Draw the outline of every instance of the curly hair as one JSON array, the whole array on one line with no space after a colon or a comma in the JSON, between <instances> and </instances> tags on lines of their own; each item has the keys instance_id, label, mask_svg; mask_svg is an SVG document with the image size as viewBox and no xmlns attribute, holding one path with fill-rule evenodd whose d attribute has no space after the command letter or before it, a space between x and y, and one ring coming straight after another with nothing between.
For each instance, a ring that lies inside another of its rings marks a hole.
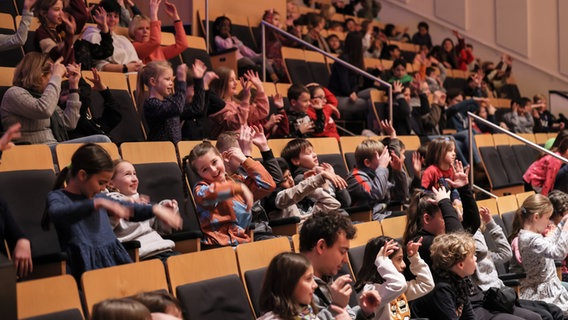
<instances>
[{"instance_id":1,"label":"curly hair","mask_svg":"<svg viewBox=\"0 0 568 320\"><path fill-rule=\"evenodd\" d=\"M443 234L436 237L433 242L430 248L430 251L433 264L433 269L447 271L451 269L456 264L462 261L470 254L475 254L475 241L471 235L471 234L464 232L457 232L455 233Z\"/></svg>"}]
</instances>

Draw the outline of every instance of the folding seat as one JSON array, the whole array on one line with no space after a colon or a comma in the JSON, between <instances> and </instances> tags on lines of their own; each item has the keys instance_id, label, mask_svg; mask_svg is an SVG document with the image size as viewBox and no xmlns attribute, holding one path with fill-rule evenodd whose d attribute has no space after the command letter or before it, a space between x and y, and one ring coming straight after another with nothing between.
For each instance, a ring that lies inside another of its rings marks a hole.
<instances>
[{"instance_id":1,"label":"folding seat","mask_svg":"<svg viewBox=\"0 0 568 320\"><path fill-rule=\"evenodd\" d=\"M17 303L16 284L17 278L15 277L16 271L13 262L9 260L6 256L0 254L0 286L2 289L0 292L0 313L4 317L8 319L17 319Z\"/></svg>"},{"instance_id":2,"label":"folding seat","mask_svg":"<svg viewBox=\"0 0 568 320\"><path fill-rule=\"evenodd\" d=\"M515 145L511 146L515 157L521 171L524 174L533 162L536 161L541 152L535 149L523 144L524 145Z\"/></svg>"},{"instance_id":3,"label":"folding seat","mask_svg":"<svg viewBox=\"0 0 568 320\"><path fill-rule=\"evenodd\" d=\"M513 185L523 185L524 183L522 177L524 173L517 162L517 159L513 150L510 145L497 145L496 148L498 152L502 162L504 164L504 168L509 179L509 183Z\"/></svg>"},{"instance_id":4,"label":"folding seat","mask_svg":"<svg viewBox=\"0 0 568 320\"><path fill-rule=\"evenodd\" d=\"M295 59L289 58L285 58L285 63L289 78L293 84L305 85L309 83L316 82L311 73L308 64L305 60Z\"/></svg>"},{"instance_id":5,"label":"folding seat","mask_svg":"<svg viewBox=\"0 0 568 320\"><path fill-rule=\"evenodd\" d=\"M82 311L82 307L76 280L70 275L62 275L17 283L17 297L18 319L35 317L31 319L57 319L56 315L61 319L83 319Z\"/></svg>"},{"instance_id":6,"label":"folding seat","mask_svg":"<svg viewBox=\"0 0 568 320\"><path fill-rule=\"evenodd\" d=\"M382 229L383 235L388 236L395 239L402 239L406 225L407 221L407 215L400 215L398 216L391 216L387 217L380 222Z\"/></svg>"},{"instance_id":7,"label":"folding seat","mask_svg":"<svg viewBox=\"0 0 568 320\"><path fill-rule=\"evenodd\" d=\"M0 172L0 194L7 204L16 222L31 242L32 256L34 268L31 278L36 278L64 274L66 270L66 256L61 249L55 228L51 227L48 231L42 228L42 217L45 210L48 192L52 190L55 182L55 175L52 169L45 169L41 170L24 170Z\"/></svg>"},{"instance_id":8,"label":"folding seat","mask_svg":"<svg viewBox=\"0 0 568 320\"><path fill-rule=\"evenodd\" d=\"M168 284L163 263L157 259L150 260L105 268L87 271L81 276L81 285L85 303L90 315L93 307L98 302L111 298L119 298L128 297L143 292L163 290L168 290Z\"/></svg>"},{"instance_id":9,"label":"folding seat","mask_svg":"<svg viewBox=\"0 0 568 320\"><path fill-rule=\"evenodd\" d=\"M11 17L17 16L19 13L19 11L17 7L16 9L15 2L16 1L10 0L2 0L4 1L0 1L0 12L8 14Z\"/></svg>"},{"instance_id":10,"label":"folding seat","mask_svg":"<svg viewBox=\"0 0 568 320\"><path fill-rule=\"evenodd\" d=\"M494 147L481 147L479 149L489 181L490 182L492 191L495 193L496 191L502 194L506 192L516 192L523 189L522 184L516 183L511 183L507 174L507 172L496 148Z\"/></svg>"},{"instance_id":11,"label":"folding seat","mask_svg":"<svg viewBox=\"0 0 568 320\"><path fill-rule=\"evenodd\" d=\"M348 252L349 261L352 271L352 272L355 277L355 281L356 279L358 274L361 269L363 262L365 247L365 245L355 247L351 247Z\"/></svg>"}]
</instances>

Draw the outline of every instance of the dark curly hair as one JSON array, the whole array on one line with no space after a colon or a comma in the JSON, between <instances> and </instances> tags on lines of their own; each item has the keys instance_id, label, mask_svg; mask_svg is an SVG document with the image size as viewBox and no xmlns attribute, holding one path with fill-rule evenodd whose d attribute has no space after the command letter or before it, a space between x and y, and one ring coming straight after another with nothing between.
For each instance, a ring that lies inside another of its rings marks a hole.
<instances>
[{"instance_id":1,"label":"dark curly hair","mask_svg":"<svg viewBox=\"0 0 568 320\"><path fill-rule=\"evenodd\" d=\"M322 213L314 214L304 222L300 232L300 252L308 252L312 250L320 239L323 239L328 247L332 247L337 240L339 232L345 232L346 238L350 240L355 237L356 231L351 221L348 217L344 216L339 213L334 212L332 213Z\"/></svg>"}]
</instances>

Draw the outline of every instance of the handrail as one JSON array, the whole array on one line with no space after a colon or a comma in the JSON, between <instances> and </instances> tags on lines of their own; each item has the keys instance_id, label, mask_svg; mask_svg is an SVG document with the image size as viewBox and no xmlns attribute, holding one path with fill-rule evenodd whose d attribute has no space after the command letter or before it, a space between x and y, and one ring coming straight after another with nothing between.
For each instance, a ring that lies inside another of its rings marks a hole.
<instances>
[{"instance_id":1,"label":"handrail","mask_svg":"<svg viewBox=\"0 0 568 320\"><path fill-rule=\"evenodd\" d=\"M385 81L372 75L367 72L356 67L328 53L305 41L263 20L261 23L262 45L263 71L263 81L267 80L266 79L266 50L265 46L266 42L266 31L265 27L268 27L293 40L321 54L337 63L374 81L376 81L388 87L389 97L389 119L392 124L393 118L393 108L392 85Z\"/></svg>"},{"instance_id":2,"label":"handrail","mask_svg":"<svg viewBox=\"0 0 568 320\"><path fill-rule=\"evenodd\" d=\"M511 132L495 124L472 113L468 111L469 130L468 130L470 145L469 144L470 152L470 163L473 163L473 134L472 125L473 120L476 120L490 127L506 134L509 136L526 144L530 147L539 151L543 152L556 158L568 164L568 159L565 158L526 139ZM473 183L473 166L471 166L470 175L470 188Z\"/></svg>"}]
</instances>

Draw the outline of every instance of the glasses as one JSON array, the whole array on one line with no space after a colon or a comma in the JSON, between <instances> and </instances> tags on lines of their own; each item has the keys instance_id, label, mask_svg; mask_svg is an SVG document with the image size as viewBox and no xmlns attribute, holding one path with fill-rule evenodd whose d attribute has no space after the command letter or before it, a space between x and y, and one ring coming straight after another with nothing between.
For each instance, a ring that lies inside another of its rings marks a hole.
<instances>
[{"instance_id":1,"label":"glasses","mask_svg":"<svg viewBox=\"0 0 568 320\"><path fill-rule=\"evenodd\" d=\"M313 99L318 99L325 100L326 99L325 96L314 96Z\"/></svg>"}]
</instances>

